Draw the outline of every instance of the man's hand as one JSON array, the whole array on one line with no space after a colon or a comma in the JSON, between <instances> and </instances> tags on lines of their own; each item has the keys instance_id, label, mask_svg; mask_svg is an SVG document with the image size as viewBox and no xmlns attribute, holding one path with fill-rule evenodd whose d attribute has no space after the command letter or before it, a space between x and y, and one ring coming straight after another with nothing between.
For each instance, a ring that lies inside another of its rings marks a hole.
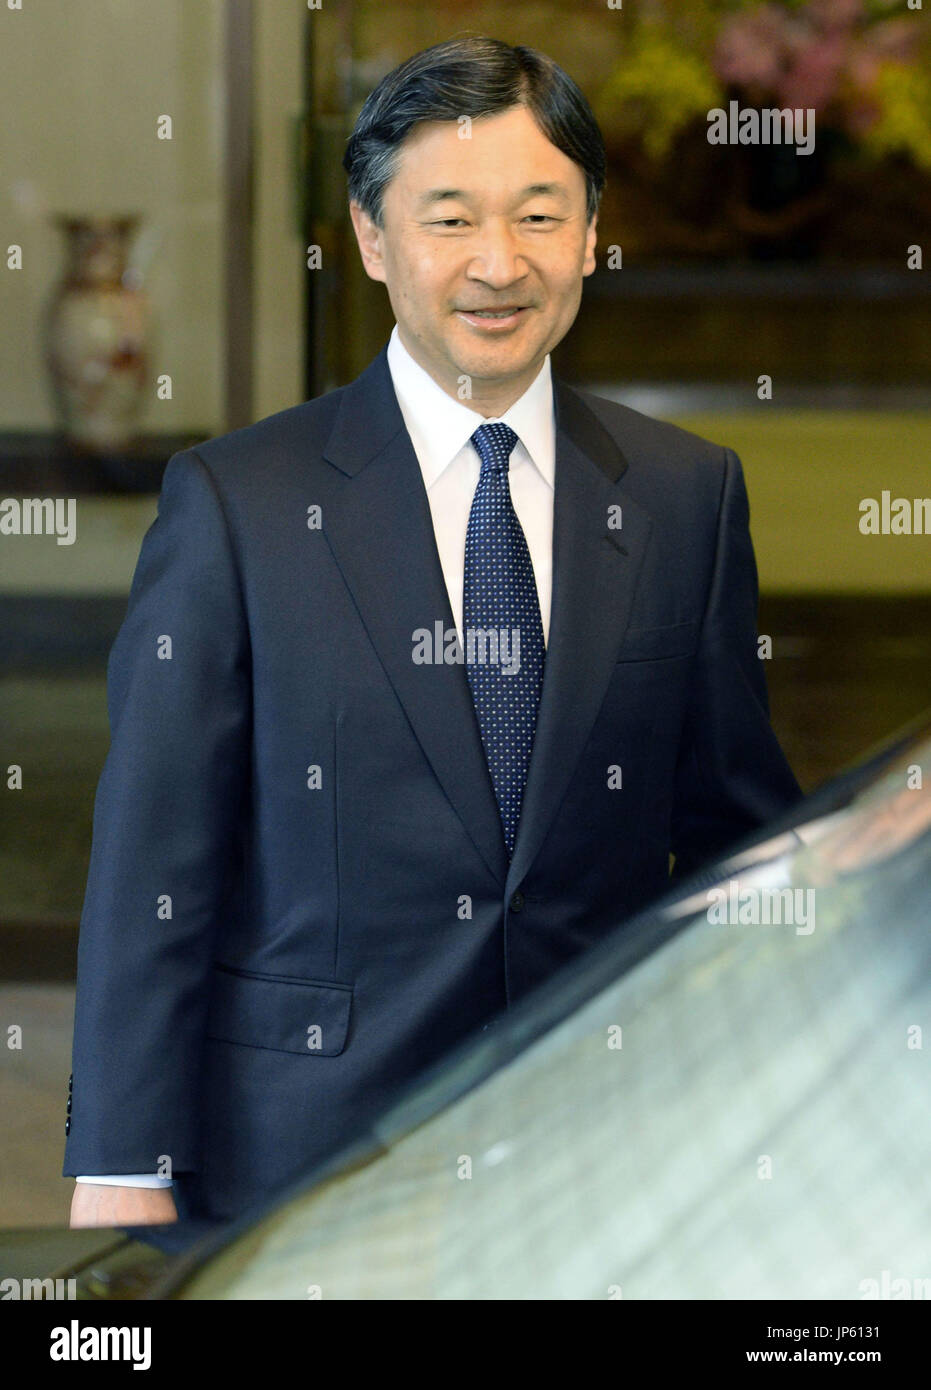
<instances>
[{"instance_id":1,"label":"man's hand","mask_svg":"<svg viewBox=\"0 0 931 1390\"><path fill-rule=\"evenodd\" d=\"M170 1223L179 1220L171 1187L150 1188L87 1183L76 1183L71 1206L70 1227L115 1227Z\"/></svg>"}]
</instances>

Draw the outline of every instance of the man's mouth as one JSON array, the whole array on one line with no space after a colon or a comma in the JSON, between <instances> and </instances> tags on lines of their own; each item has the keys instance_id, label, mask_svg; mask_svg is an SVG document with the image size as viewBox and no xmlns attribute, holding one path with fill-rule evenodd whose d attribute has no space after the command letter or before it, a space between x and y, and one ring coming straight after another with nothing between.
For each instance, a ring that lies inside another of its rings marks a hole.
<instances>
[{"instance_id":1,"label":"man's mouth","mask_svg":"<svg viewBox=\"0 0 931 1390\"><path fill-rule=\"evenodd\" d=\"M501 309L468 309L461 311L468 313L484 317L504 317L509 316L524 306L511 306Z\"/></svg>"},{"instance_id":2,"label":"man's mouth","mask_svg":"<svg viewBox=\"0 0 931 1390\"><path fill-rule=\"evenodd\" d=\"M506 326L518 321L524 312L528 312L529 306L517 306L513 305L501 308L461 309L456 312L468 322L489 324L496 323Z\"/></svg>"}]
</instances>

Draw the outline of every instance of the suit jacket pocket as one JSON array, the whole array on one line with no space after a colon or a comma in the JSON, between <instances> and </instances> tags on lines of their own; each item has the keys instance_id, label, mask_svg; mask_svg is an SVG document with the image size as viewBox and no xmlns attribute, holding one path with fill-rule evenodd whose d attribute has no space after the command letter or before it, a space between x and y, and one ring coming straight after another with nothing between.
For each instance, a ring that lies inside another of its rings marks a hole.
<instances>
[{"instance_id":1,"label":"suit jacket pocket","mask_svg":"<svg viewBox=\"0 0 931 1390\"><path fill-rule=\"evenodd\" d=\"M309 1056L335 1056L342 1052L347 1041L353 992L351 985L251 973L215 964L213 990L208 1018L207 1035L211 1039Z\"/></svg>"},{"instance_id":2,"label":"suit jacket pocket","mask_svg":"<svg viewBox=\"0 0 931 1390\"><path fill-rule=\"evenodd\" d=\"M652 628L629 629L624 637L616 664L631 662L658 660L693 655L697 645L698 623L694 620Z\"/></svg>"}]
</instances>

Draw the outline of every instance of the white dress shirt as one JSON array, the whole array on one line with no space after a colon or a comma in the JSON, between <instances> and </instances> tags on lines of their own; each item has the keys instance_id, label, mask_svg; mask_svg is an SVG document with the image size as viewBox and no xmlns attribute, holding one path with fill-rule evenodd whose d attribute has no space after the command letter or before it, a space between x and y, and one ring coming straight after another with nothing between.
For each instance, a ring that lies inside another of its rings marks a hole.
<instances>
[{"instance_id":1,"label":"white dress shirt","mask_svg":"<svg viewBox=\"0 0 931 1390\"><path fill-rule=\"evenodd\" d=\"M510 458L509 479L512 502L527 541L537 587L544 641L548 641L552 588L553 518L555 466L555 418L549 353L532 383L502 416L487 417L448 395L402 345L396 323L387 345L387 361L394 389L422 474L431 512L437 549L460 643L464 645L462 627L465 539L472 502L481 471L481 460L470 438L480 424L503 421L519 436ZM77 1176L78 1182L145 1187L171 1186L171 1179L148 1174Z\"/></svg>"},{"instance_id":2,"label":"white dress shirt","mask_svg":"<svg viewBox=\"0 0 931 1390\"><path fill-rule=\"evenodd\" d=\"M469 438L481 424L502 420L516 432L518 440L511 455L509 474L511 498L527 542L536 582L544 637L548 641L552 586L552 556L555 456L555 419L549 353L531 385L502 416L485 417L465 403L452 399L404 348L396 324L387 345L387 357L395 393L420 466L429 502L438 552L459 638L463 643L462 622L465 539L471 507L481 470L480 456Z\"/></svg>"}]
</instances>

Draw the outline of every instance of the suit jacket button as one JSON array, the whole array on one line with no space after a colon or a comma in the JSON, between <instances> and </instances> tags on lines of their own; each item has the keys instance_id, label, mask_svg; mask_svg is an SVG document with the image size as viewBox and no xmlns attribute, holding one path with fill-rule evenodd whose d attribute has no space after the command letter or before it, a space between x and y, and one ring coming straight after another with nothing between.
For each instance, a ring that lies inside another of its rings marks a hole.
<instances>
[{"instance_id":1,"label":"suit jacket button","mask_svg":"<svg viewBox=\"0 0 931 1390\"><path fill-rule=\"evenodd\" d=\"M69 1095L67 1103L66 1112L69 1116L72 1109L72 1099L70 1095Z\"/></svg>"},{"instance_id":2,"label":"suit jacket button","mask_svg":"<svg viewBox=\"0 0 931 1390\"><path fill-rule=\"evenodd\" d=\"M519 912L523 909L524 903L524 895L518 890L513 893L510 900L510 909L515 912Z\"/></svg>"},{"instance_id":3,"label":"suit jacket button","mask_svg":"<svg viewBox=\"0 0 931 1390\"><path fill-rule=\"evenodd\" d=\"M73 1074L69 1076L68 1086L69 1094L73 1088Z\"/></svg>"},{"instance_id":4,"label":"suit jacket button","mask_svg":"<svg viewBox=\"0 0 931 1390\"><path fill-rule=\"evenodd\" d=\"M65 1128L65 1132L66 1136L70 1133L71 1123L71 1119L70 1115L66 1118Z\"/></svg>"}]
</instances>

